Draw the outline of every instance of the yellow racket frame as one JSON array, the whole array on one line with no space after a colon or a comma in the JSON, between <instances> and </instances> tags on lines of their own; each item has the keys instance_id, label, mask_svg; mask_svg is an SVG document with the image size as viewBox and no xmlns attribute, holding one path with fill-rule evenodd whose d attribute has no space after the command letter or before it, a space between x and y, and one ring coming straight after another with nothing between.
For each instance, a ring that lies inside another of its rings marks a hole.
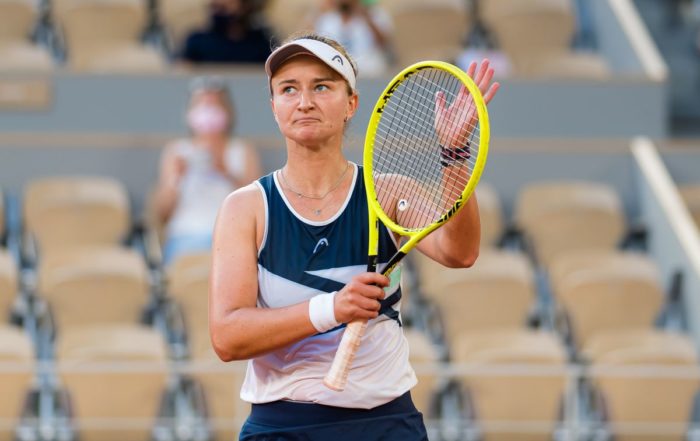
<instances>
[{"instance_id":1,"label":"yellow racket frame","mask_svg":"<svg viewBox=\"0 0 700 441\"><path fill-rule=\"evenodd\" d=\"M391 80L376 103L369 122L364 144L363 163L364 172L363 177L367 193L367 200L371 217L374 213L387 228L400 235L409 237L408 241L399 248L399 253L406 254L421 240L444 223L462 208L475 189L480 178L487 159L490 134L490 128L487 109L481 92L470 76L459 68L449 63L438 61L421 61L405 68ZM469 179L460 197L456 200L451 209L430 225L420 228L406 228L399 225L386 214L379 204L374 183L372 158L373 158L375 136L383 114L383 109L390 100L393 93L400 84L411 76L426 68L441 69L458 78L467 89L473 98L480 127L479 142L475 163ZM376 256L378 252L378 229L371 227L370 231L368 256ZM385 275L392 271L394 265L390 264L381 272ZM370 225L374 223L370 217Z\"/></svg>"},{"instance_id":2,"label":"yellow racket frame","mask_svg":"<svg viewBox=\"0 0 700 441\"><path fill-rule=\"evenodd\" d=\"M370 119L365 140L363 160L363 178L366 187L369 219L368 271L375 271L378 257L378 218L392 231L409 238L381 271L383 275L389 275L404 256L421 240L448 220L462 208L473 192L479 180L487 159L490 131L488 115L483 97L477 85L464 71L448 63L437 61L422 61L406 68L393 78L378 100ZM444 70L459 79L473 97L480 126L479 147L476 153L476 160L468 182L461 194L450 209L430 225L422 228L404 228L388 217L379 204L374 184L372 159L374 148L374 139L386 105L399 84L418 72L427 68L435 68ZM351 364L367 324L367 320L358 320L347 324L336 355L324 380L324 384L331 389L337 391L344 390Z\"/></svg>"}]
</instances>

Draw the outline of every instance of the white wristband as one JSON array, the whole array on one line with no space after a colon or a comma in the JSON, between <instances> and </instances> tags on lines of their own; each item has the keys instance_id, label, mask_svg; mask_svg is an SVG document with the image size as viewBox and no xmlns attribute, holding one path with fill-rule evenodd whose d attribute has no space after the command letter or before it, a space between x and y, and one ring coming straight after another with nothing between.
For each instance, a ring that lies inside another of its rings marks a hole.
<instances>
[{"instance_id":1,"label":"white wristband","mask_svg":"<svg viewBox=\"0 0 700 441\"><path fill-rule=\"evenodd\" d=\"M332 329L340 325L340 323L336 321L334 310L334 299L336 292L335 292L316 295L309 300L309 317L314 327L318 332L322 333Z\"/></svg>"}]
</instances>

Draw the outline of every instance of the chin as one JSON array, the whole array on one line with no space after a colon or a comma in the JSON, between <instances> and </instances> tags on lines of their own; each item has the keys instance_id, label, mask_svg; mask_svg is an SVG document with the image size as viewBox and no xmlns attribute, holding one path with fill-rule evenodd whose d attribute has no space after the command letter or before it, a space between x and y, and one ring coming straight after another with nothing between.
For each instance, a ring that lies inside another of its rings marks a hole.
<instances>
[{"instance_id":1,"label":"chin","mask_svg":"<svg viewBox=\"0 0 700 441\"><path fill-rule=\"evenodd\" d=\"M300 130L290 134L287 137L298 143L303 144L318 144L323 142L329 138L326 134L321 133L317 130Z\"/></svg>"}]
</instances>

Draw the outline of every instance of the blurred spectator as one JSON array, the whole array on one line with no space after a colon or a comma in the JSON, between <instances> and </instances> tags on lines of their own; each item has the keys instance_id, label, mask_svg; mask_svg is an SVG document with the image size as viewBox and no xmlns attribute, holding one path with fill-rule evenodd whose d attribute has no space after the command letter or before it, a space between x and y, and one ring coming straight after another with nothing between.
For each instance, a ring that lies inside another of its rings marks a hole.
<instances>
[{"instance_id":1,"label":"blurred spectator","mask_svg":"<svg viewBox=\"0 0 700 441\"><path fill-rule=\"evenodd\" d=\"M263 26L255 21L256 8L252 0L211 0L209 25L206 30L192 33L186 39L182 53L183 60L195 63L263 63L271 52L272 40L271 33Z\"/></svg>"},{"instance_id":2,"label":"blurred spectator","mask_svg":"<svg viewBox=\"0 0 700 441\"><path fill-rule=\"evenodd\" d=\"M371 75L385 72L388 62L389 47L392 24L389 14L372 0L324 0L325 2L314 24L316 32L333 39L344 45L357 62L359 70L365 75Z\"/></svg>"},{"instance_id":3,"label":"blurred spectator","mask_svg":"<svg viewBox=\"0 0 700 441\"><path fill-rule=\"evenodd\" d=\"M209 250L211 246L212 233L219 206L229 193L251 182L260 175L259 159L254 149L247 143L230 135L236 118L229 92L224 82L215 78L198 78L193 81L186 117L191 136L176 140L164 148L161 159L160 174L154 201L158 220L165 228L164 262L168 263L181 254Z\"/></svg>"}]
</instances>

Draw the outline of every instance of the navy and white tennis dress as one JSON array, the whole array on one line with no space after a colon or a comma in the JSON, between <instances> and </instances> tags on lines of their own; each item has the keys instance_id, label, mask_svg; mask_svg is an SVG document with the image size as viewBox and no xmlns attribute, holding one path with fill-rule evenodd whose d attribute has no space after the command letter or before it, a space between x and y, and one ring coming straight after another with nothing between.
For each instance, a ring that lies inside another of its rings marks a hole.
<instances>
[{"instance_id":1,"label":"navy and white tennis dress","mask_svg":"<svg viewBox=\"0 0 700 441\"><path fill-rule=\"evenodd\" d=\"M347 439L420 440L426 439L421 416L412 404L408 391L416 384L416 376L408 361L408 344L402 333L399 314L400 302L400 269L396 269L378 317L370 321L352 365L345 391L337 392L326 388L321 382L328 371L342 336L344 326L305 339L250 360L240 398L253 404L253 410L241 433L241 440L315 440L332 439L338 441ZM263 193L266 206L266 221L264 237L258 255L258 308L276 308L300 303L318 294L341 290L355 275L366 271L368 235L368 210L360 166L353 164L353 186L341 208L331 219L320 222L308 220L294 210L282 191L275 172L255 182ZM397 248L391 234L383 226L380 231L379 263L388 261ZM383 419L387 425L386 433L382 434ZM374 421L373 425L358 421L366 419Z\"/></svg>"}]
</instances>

